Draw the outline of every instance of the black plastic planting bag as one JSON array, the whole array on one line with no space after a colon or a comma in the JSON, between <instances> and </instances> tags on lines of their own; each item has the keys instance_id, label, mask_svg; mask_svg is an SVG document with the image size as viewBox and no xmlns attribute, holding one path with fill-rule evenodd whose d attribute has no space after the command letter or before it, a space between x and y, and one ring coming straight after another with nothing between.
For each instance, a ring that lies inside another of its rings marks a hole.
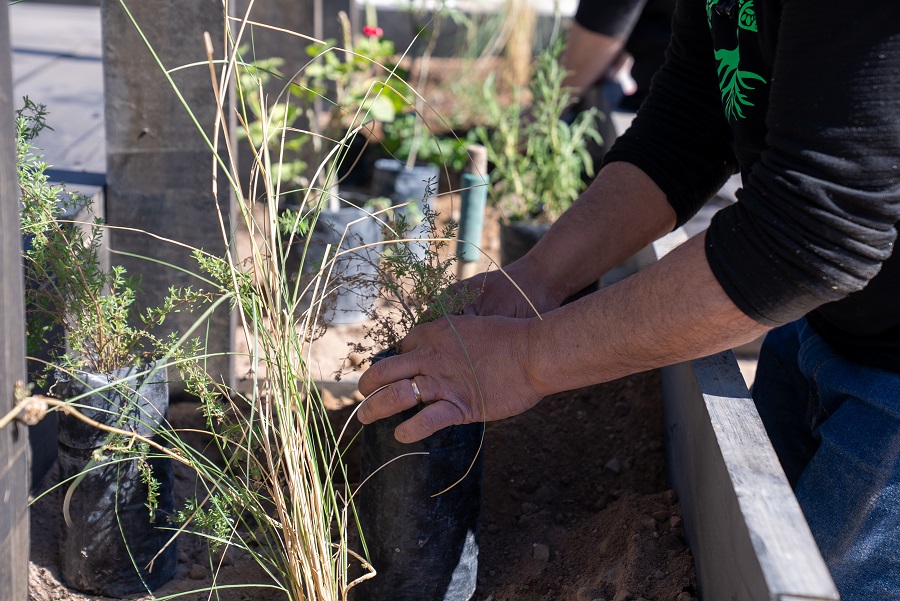
<instances>
[{"instance_id":1,"label":"black plastic planting bag","mask_svg":"<svg viewBox=\"0 0 900 601\"><path fill-rule=\"evenodd\" d=\"M501 252L501 265L506 266L527 254L540 240L550 228L550 224L540 224L532 222L515 222L511 223L502 223L500 230ZM598 290L599 283L595 282L564 300L564 304L571 302Z\"/></svg>"},{"instance_id":2,"label":"black plastic planting bag","mask_svg":"<svg viewBox=\"0 0 900 601\"><path fill-rule=\"evenodd\" d=\"M506 266L522 257L531 250L549 229L549 225L530 222L514 222L512 223L501 223L500 233L501 251L501 265Z\"/></svg>"},{"instance_id":3,"label":"black plastic planting bag","mask_svg":"<svg viewBox=\"0 0 900 601\"><path fill-rule=\"evenodd\" d=\"M113 597L120 597L157 587L174 576L177 560L175 541L157 556L173 533L164 529L174 508L172 459L160 457L158 451L150 448L143 460L158 483L157 505L151 515L148 505L148 487L141 473L139 459L129 452L117 453L114 448L103 449L111 434L61 412L59 422L58 452L61 482L82 474L81 482L62 484L65 497L60 553L63 580L71 587L81 591ZM73 377L57 375L61 393L66 399L87 395L73 402L76 409L92 420L161 442L156 433L167 425L168 389L165 368L134 376L152 370L152 366L118 369L111 374L79 373ZM111 446L128 444L128 439L120 438Z\"/></svg>"},{"instance_id":4,"label":"black plastic planting bag","mask_svg":"<svg viewBox=\"0 0 900 601\"><path fill-rule=\"evenodd\" d=\"M483 463L479 450L484 428L480 423L447 428L418 443L401 445L394 437L395 428L418 411L417 406L396 416L364 426L362 437L362 485L358 499L359 518L369 557L378 575L354 588L356 601L465 601L473 596L476 585ZM399 456L416 452L429 455Z\"/></svg>"}]
</instances>

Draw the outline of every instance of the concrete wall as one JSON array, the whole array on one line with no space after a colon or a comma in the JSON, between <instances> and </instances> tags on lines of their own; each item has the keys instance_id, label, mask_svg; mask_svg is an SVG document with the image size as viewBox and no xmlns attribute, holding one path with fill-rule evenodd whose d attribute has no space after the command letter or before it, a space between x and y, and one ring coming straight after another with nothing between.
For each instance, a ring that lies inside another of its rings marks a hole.
<instances>
[{"instance_id":1,"label":"concrete wall","mask_svg":"<svg viewBox=\"0 0 900 601\"><path fill-rule=\"evenodd\" d=\"M232 199L226 186L222 189L218 208L212 195L212 152L179 100L121 4L116 0L104 0L101 11L104 45L105 114L107 137L107 192L106 215L110 226L141 229L224 257L226 249L217 213L220 209L228 225ZM221 53L224 18L221 0L136 0L125 3L167 69L206 60L202 34L209 30ZM170 286L199 285L199 281L180 271L148 261L114 254L112 259L126 267L130 274L142 276L140 304L158 307ZM211 137L215 115L215 101L208 69L205 65L172 74L173 80L205 133ZM195 270L196 266L187 249L132 232L113 229L109 236L109 250L129 252ZM227 353L231 348L232 328L227 310L220 310L200 332L209 335L209 353ZM224 355L209 360L208 371L215 377L231 378L230 358ZM169 330L184 332L194 323L198 316L187 313L174 315L165 322Z\"/></svg>"}]
</instances>

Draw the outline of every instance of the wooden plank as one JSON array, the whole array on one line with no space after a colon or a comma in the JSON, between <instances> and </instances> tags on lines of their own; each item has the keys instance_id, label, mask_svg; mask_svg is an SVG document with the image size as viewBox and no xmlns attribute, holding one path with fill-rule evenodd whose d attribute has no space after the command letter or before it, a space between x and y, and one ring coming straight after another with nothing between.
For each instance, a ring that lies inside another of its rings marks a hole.
<instances>
[{"instance_id":1,"label":"wooden plank","mask_svg":"<svg viewBox=\"0 0 900 601\"><path fill-rule=\"evenodd\" d=\"M0 375L0 415L4 415L15 404L14 389L16 382L25 380L24 318L23 281L21 269L19 224L14 140L10 50L5 41L0 44L0 202L0 295ZM29 535L27 499L28 483L28 448L26 430L15 423L0 431L0 540L0 595L4 600L23 601L27 598L27 578ZM9 25L7 4L0 5L0 40L8 40Z\"/></svg>"},{"instance_id":2,"label":"wooden plank","mask_svg":"<svg viewBox=\"0 0 900 601\"><path fill-rule=\"evenodd\" d=\"M794 495L779 463L731 351L661 369L669 476L681 502L687 536L694 557L702 599L746 601L838 600L839 596ZM681 233L651 247L653 256L659 259L687 236ZM646 263L649 259L646 253L634 263Z\"/></svg>"},{"instance_id":3,"label":"wooden plank","mask_svg":"<svg viewBox=\"0 0 900 601\"><path fill-rule=\"evenodd\" d=\"M775 456L731 352L662 369L668 461L670 477L681 501L687 535L695 560L699 585L704 599L765 600L777 601L786 595L819 600L836 600L838 595L798 504Z\"/></svg>"}]
</instances>

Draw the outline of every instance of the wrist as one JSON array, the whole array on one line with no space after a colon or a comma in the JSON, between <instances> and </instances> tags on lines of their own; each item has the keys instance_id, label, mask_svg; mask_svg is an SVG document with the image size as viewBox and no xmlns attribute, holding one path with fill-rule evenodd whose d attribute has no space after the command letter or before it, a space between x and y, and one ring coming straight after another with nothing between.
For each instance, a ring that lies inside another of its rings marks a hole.
<instances>
[{"instance_id":1,"label":"wrist","mask_svg":"<svg viewBox=\"0 0 900 601\"><path fill-rule=\"evenodd\" d=\"M548 342L543 332L541 318L535 317L521 320L524 331L524 341L521 346L523 355L522 360L523 370L526 381L537 396L543 397L558 391L552 387L553 378L546 375L552 371L545 346Z\"/></svg>"},{"instance_id":2,"label":"wrist","mask_svg":"<svg viewBox=\"0 0 900 601\"><path fill-rule=\"evenodd\" d=\"M522 289L527 294L533 294L539 297L551 297L555 296L556 279L552 262L542 257L537 247L533 247L529 252L504 269Z\"/></svg>"}]
</instances>

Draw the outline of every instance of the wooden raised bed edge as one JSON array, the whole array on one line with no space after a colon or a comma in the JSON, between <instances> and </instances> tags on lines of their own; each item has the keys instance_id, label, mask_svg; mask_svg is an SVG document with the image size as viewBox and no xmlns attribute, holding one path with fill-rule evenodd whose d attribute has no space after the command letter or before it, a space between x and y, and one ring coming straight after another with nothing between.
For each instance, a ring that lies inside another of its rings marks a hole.
<instances>
[{"instance_id":1,"label":"wooden raised bed edge","mask_svg":"<svg viewBox=\"0 0 900 601\"><path fill-rule=\"evenodd\" d=\"M693 554L701 599L709 601L762 601L838 600L839 595L768 438L732 351L661 369L667 460L670 482L679 494L688 544ZM619 271L621 276L657 260L688 237L678 229L632 258Z\"/></svg>"}]
</instances>

